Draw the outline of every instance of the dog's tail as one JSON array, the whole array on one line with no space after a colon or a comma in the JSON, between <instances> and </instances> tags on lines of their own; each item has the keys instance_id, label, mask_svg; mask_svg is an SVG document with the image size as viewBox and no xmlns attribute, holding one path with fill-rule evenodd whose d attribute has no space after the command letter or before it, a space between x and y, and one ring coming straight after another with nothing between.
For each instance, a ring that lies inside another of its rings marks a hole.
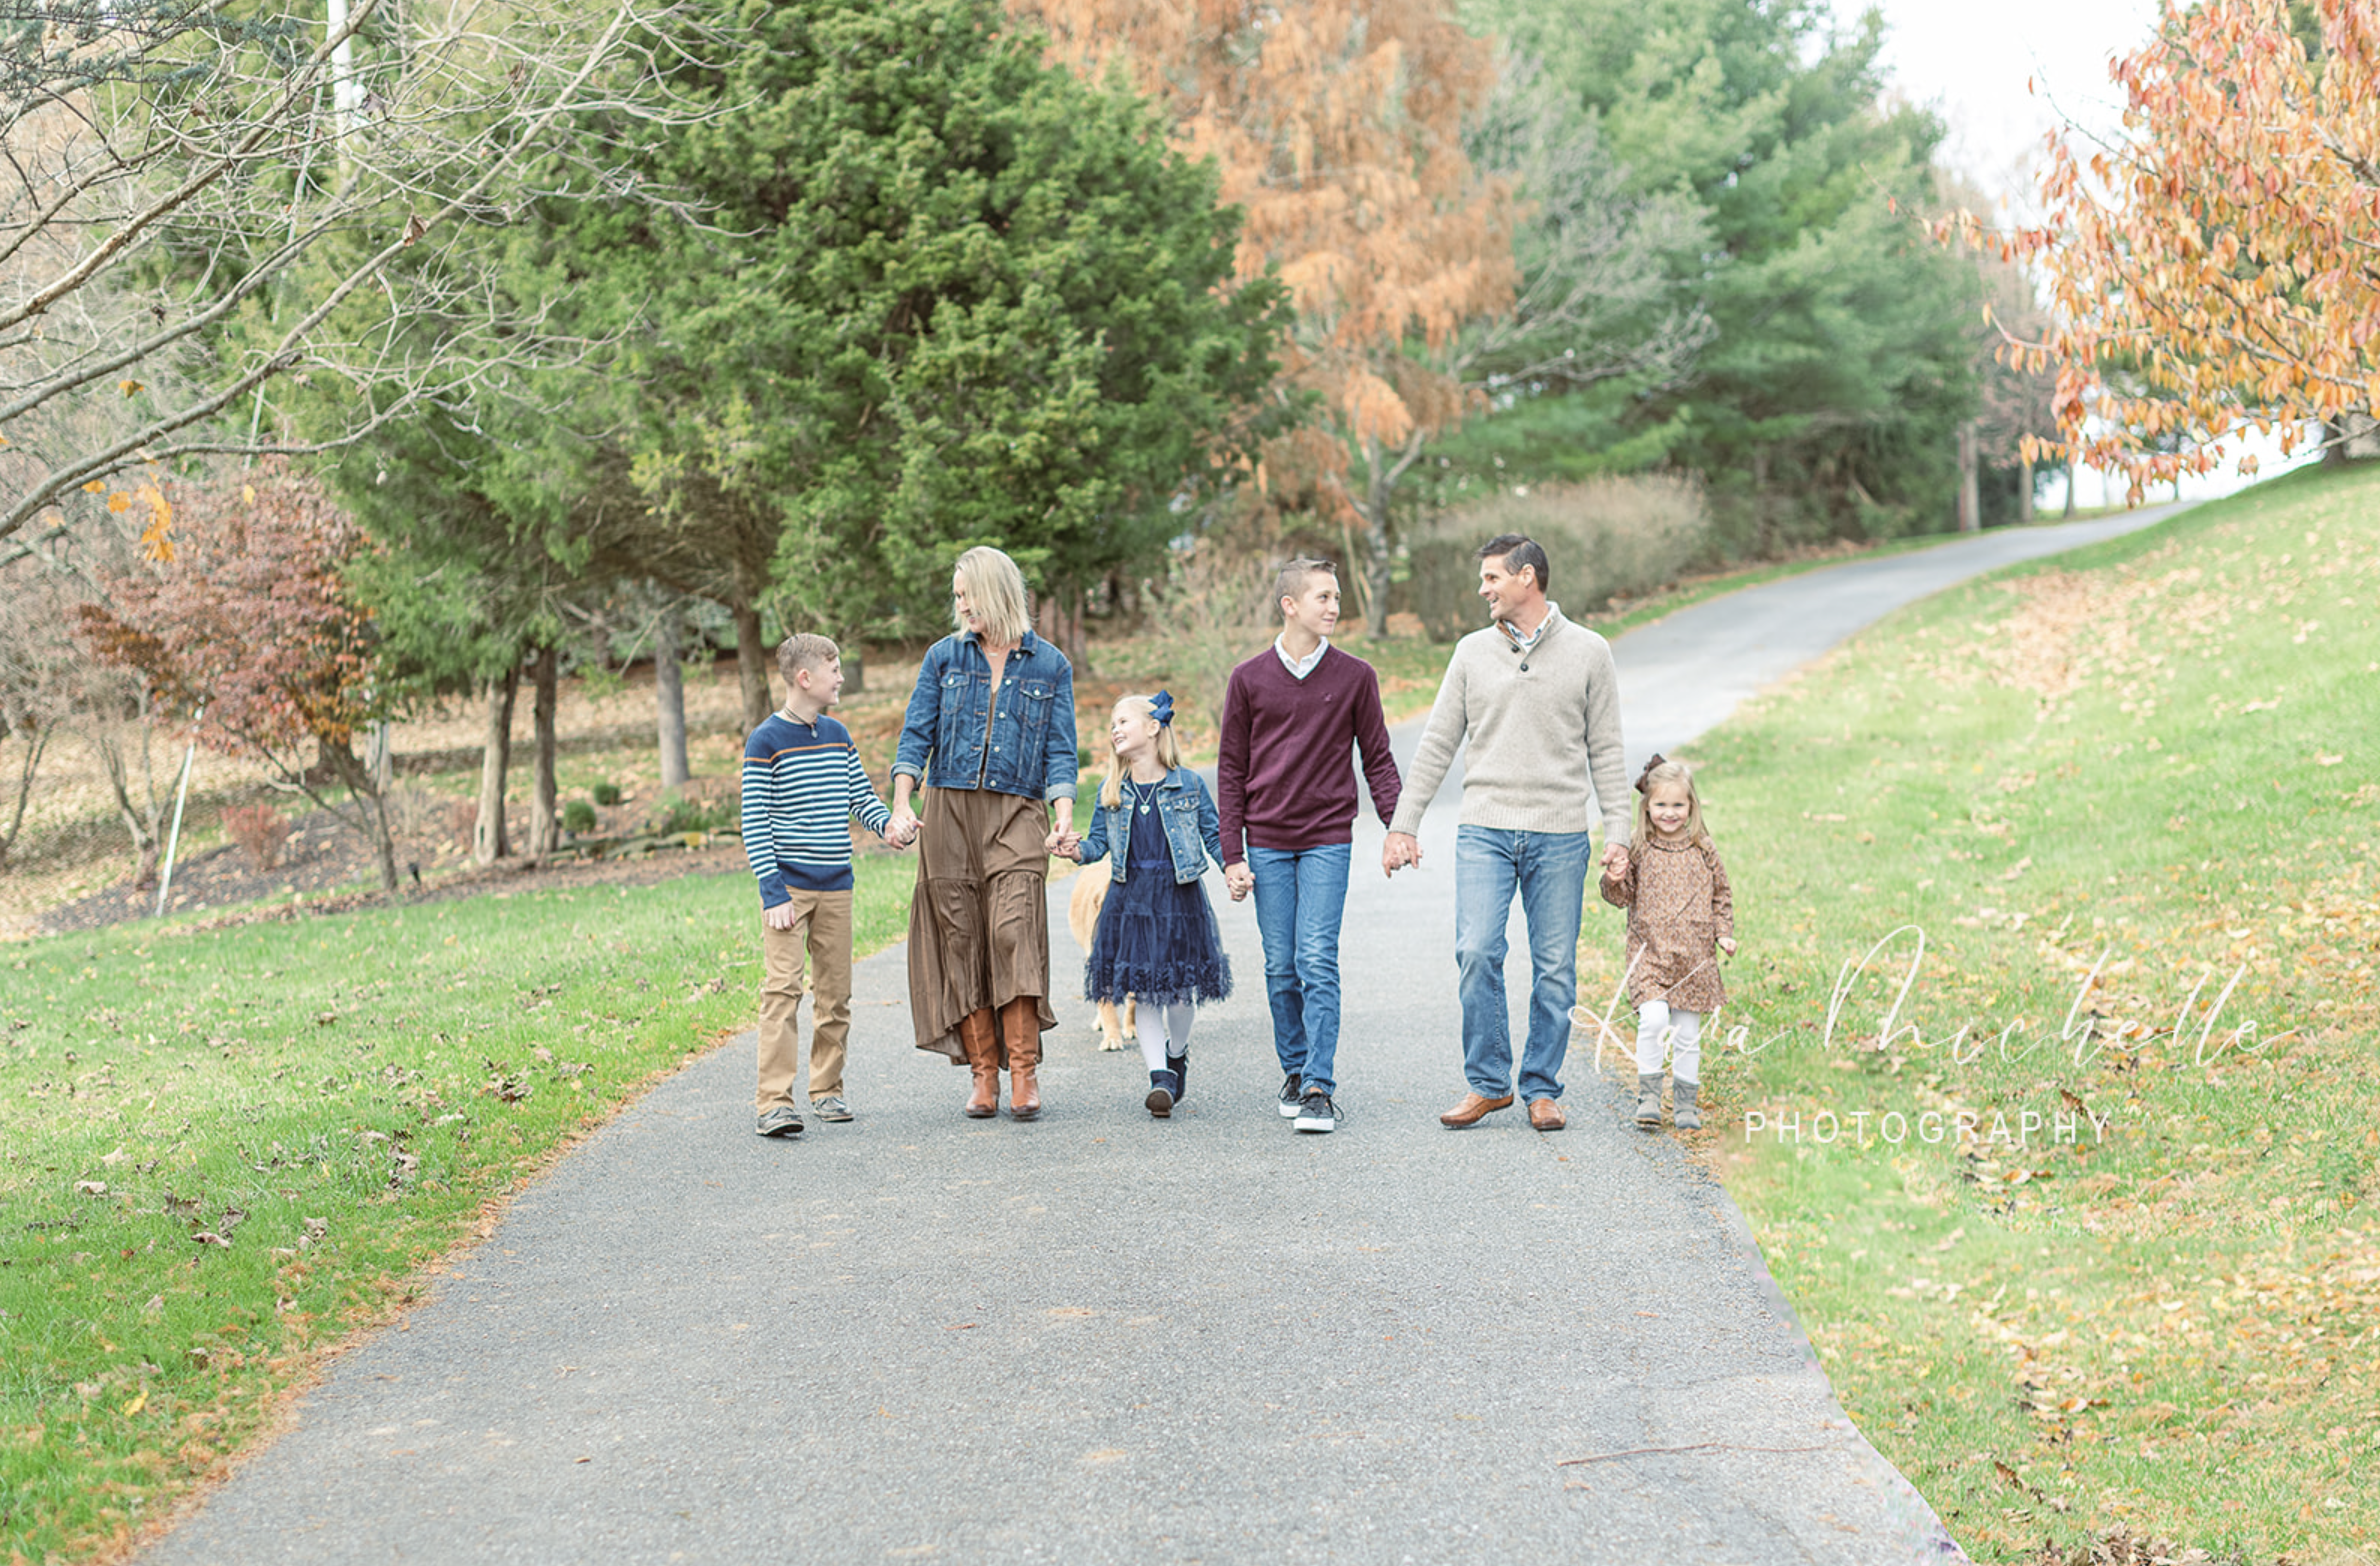
<instances>
[{"instance_id":1,"label":"dog's tail","mask_svg":"<svg viewBox=\"0 0 2380 1566\"><path fill-rule=\"evenodd\" d=\"M1068 926L1076 942L1087 952L1092 948L1098 920L1113 877L1102 868L1078 871L1069 901Z\"/></svg>"}]
</instances>

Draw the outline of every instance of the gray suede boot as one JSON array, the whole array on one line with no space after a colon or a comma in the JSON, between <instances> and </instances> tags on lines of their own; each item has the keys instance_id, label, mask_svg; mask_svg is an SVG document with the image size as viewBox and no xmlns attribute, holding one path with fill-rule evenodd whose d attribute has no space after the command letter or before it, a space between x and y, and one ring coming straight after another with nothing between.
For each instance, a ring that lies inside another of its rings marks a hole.
<instances>
[{"instance_id":1,"label":"gray suede boot","mask_svg":"<svg viewBox=\"0 0 2380 1566\"><path fill-rule=\"evenodd\" d=\"M1635 1115L1637 1126L1649 1130L1658 1130L1661 1124L1661 1073L1648 1074L1639 1072L1638 1077L1638 1102Z\"/></svg>"},{"instance_id":2,"label":"gray suede boot","mask_svg":"<svg viewBox=\"0 0 2380 1566\"><path fill-rule=\"evenodd\" d=\"M1698 1083L1673 1080L1673 1124L1678 1130L1700 1129L1701 1123L1696 1105Z\"/></svg>"}]
</instances>

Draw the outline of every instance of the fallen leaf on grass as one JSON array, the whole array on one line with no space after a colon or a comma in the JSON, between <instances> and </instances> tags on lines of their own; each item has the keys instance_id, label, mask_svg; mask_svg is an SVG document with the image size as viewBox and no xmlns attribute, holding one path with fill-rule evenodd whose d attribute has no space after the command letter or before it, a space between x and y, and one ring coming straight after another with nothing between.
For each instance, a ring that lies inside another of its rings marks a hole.
<instances>
[{"instance_id":1,"label":"fallen leaf on grass","mask_svg":"<svg viewBox=\"0 0 2380 1566\"><path fill-rule=\"evenodd\" d=\"M230 1242L225 1237L211 1230L202 1230L193 1234L192 1239L194 1243L204 1246L209 1245L226 1249L230 1248Z\"/></svg>"}]
</instances>

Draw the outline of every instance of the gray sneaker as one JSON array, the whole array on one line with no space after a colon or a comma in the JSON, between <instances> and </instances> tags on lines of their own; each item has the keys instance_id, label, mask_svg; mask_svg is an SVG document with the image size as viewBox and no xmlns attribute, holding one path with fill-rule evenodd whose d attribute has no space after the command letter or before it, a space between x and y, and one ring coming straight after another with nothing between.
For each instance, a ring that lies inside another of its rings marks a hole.
<instances>
[{"instance_id":1,"label":"gray sneaker","mask_svg":"<svg viewBox=\"0 0 2380 1566\"><path fill-rule=\"evenodd\" d=\"M1676 1129L1685 1130L1700 1129L1702 1124L1697 1107L1698 1083L1673 1080L1673 1123Z\"/></svg>"},{"instance_id":2,"label":"gray sneaker","mask_svg":"<svg viewBox=\"0 0 2380 1566\"><path fill-rule=\"evenodd\" d=\"M834 1123L850 1122L856 1117L845 1099L839 1093L812 1100L812 1109L822 1121Z\"/></svg>"},{"instance_id":3,"label":"gray sneaker","mask_svg":"<svg viewBox=\"0 0 2380 1566\"><path fill-rule=\"evenodd\" d=\"M757 1131L760 1136L786 1138L797 1136L804 1130L804 1123L798 1111L789 1105L778 1105L759 1116Z\"/></svg>"},{"instance_id":4,"label":"gray sneaker","mask_svg":"<svg viewBox=\"0 0 2380 1566\"><path fill-rule=\"evenodd\" d=\"M1638 1076L1638 1101L1634 1118L1640 1128L1657 1131L1661 1125L1661 1073L1644 1074L1640 1072Z\"/></svg>"}]
</instances>

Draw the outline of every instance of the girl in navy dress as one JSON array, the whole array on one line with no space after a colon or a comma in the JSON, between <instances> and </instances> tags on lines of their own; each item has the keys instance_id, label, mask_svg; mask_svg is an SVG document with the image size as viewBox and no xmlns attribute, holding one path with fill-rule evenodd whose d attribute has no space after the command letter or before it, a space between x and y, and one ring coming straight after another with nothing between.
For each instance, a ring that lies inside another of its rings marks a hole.
<instances>
[{"instance_id":1,"label":"girl in navy dress","mask_svg":"<svg viewBox=\"0 0 2380 1566\"><path fill-rule=\"evenodd\" d=\"M1112 752L1090 831L1062 848L1086 866L1112 855L1111 884L1086 963L1086 999L1120 1002L1128 995L1162 1015L1162 1028L1141 1027L1140 1041L1151 1080L1145 1104L1154 1118L1167 1118L1185 1093L1189 1039L1196 1003L1227 998L1232 982L1216 921L1201 882L1210 858L1220 867L1222 847L1216 807L1201 777L1181 765L1168 693L1133 695L1118 701L1110 726Z\"/></svg>"}]
</instances>

